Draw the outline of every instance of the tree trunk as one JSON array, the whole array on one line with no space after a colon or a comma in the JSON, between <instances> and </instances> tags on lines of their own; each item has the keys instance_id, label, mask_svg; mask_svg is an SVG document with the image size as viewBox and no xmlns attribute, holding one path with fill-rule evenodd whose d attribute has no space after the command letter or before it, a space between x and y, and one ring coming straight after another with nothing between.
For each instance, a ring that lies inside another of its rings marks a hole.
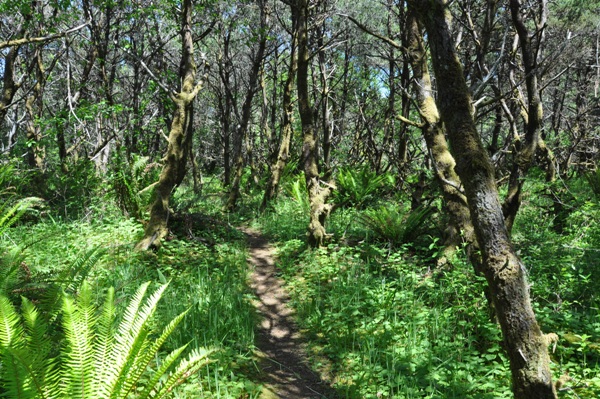
<instances>
[{"instance_id":1,"label":"tree trunk","mask_svg":"<svg viewBox=\"0 0 600 399\"><path fill-rule=\"evenodd\" d=\"M468 244L467 253L477 271L479 267L479 258L476 254L478 247L466 197L462 191L462 183L455 170L456 162L449 149L445 136L445 132L433 94L433 90L420 28L415 13L409 10L406 26L408 56L413 72L413 85L420 114L423 121L421 129L431 156L436 179L442 191L445 210L449 218L449 222L445 232L445 248L443 262L454 252L456 247L464 240Z\"/></svg>"},{"instance_id":2,"label":"tree trunk","mask_svg":"<svg viewBox=\"0 0 600 399\"><path fill-rule=\"evenodd\" d=\"M35 55L36 65L35 70L36 82L33 87L30 95L26 98L25 107L27 111L28 119L26 127L28 146L28 160L29 166L40 171L44 171L45 154L45 150L40 143L42 136L39 125L35 120L41 117L43 109L42 94L45 81L45 75L41 51L41 48L36 48Z\"/></svg>"},{"instance_id":3,"label":"tree trunk","mask_svg":"<svg viewBox=\"0 0 600 399\"><path fill-rule=\"evenodd\" d=\"M321 106L322 155L323 176L329 176L331 173L331 153L333 125L330 108L330 102L329 71L327 70L325 48L324 44L325 42L326 20L324 20L321 25L318 31L319 35L318 43L319 49L317 56L319 68L321 88L321 96L320 100Z\"/></svg>"},{"instance_id":4,"label":"tree trunk","mask_svg":"<svg viewBox=\"0 0 600 399\"><path fill-rule=\"evenodd\" d=\"M303 136L301 159L304 171L310 206L310 217L308 229L308 244L314 247L323 245L326 235L324 224L332 205L325 203L332 189L332 185L321 186L318 165L317 141L315 127L313 110L310 101L308 86L308 73L310 60L308 36L309 0L297 0L295 4L297 8L298 48L298 59L297 80L298 100Z\"/></svg>"},{"instance_id":5,"label":"tree trunk","mask_svg":"<svg viewBox=\"0 0 600 399\"><path fill-rule=\"evenodd\" d=\"M293 120L293 90L297 67L297 26L292 27L292 35L290 47L290 61L287 75L284 87L282 103L283 113L283 119L281 129L281 136L278 150L276 158L271 168L271 175L266 187L261 207L262 212L266 209L269 203L276 198L279 186L281 175L288 161L291 141L293 130L292 124ZM297 18L295 14L292 18L293 23L296 24ZM292 14L296 9L292 7Z\"/></svg>"},{"instance_id":6,"label":"tree trunk","mask_svg":"<svg viewBox=\"0 0 600 399\"><path fill-rule=\"evenodd\" d=\"M170 213L169 205L170 197L174 188L183 181L186 171L186 164L193 127L193 102L201 88L201 83L196 83L197 68L194 59L194 45L191 28L192 10L192 0L184 0L182 11L182 56L179 74L182 83L179 93L171 93L171 98L175 105L175 110L168 139L167 153L163 159L164 165L158 181L155 186L155 196L150 212L150 220L146 226L143 239L137 244L136 249L141 250L146 250L153 246L159 246L160 242L168 233L168 221Z\"/></svg>"},{"instance_id":7,"label":"tree trunk","mask_svg":"<svg viewBox=\"0 0 600 399\"><path fill-rule=\"evenodd\" d=\"M547 347L551 340L556 338L555 334L543 335L537 322L530 301L526 270L513 249L504 221L492 165L479 137L473 117L471 100L460 63L455 52L455 45L450 32L450 16L446 0L412 0L408 3L416 9L426 28L432 55L432 62L437 80L439 109L450 139L457 163L457 171L464 185L477 238L481 248L483 261L482 267L492 293L497 316L501 327L512 373L513 391L516 399L556 399L556 392L552 381Z\"/></svg>"},{"instance_id":8,"label":"tree trunk","mask_svg":"<svg viewBox=\"0 0 600 399\"><path fill-rule=\"evenodd\" d=\"M231 181L231 145L230 141L231 137L231 117L233 106L233 95L231 94L230 85L231 64L229 51L230 39L230 31L228 30L224 32L223 43L223 52L218 61L219 74L223 91L219 97L219 107L221 123L223 150L224 177L223 182L224 186L229 186ZM221 28L225 31L227 29Z\"/></svg>"},{"instance_id":9,"label":"tree trunk","mask_svg":"<svg viewBox=\"0 0 600 399\"><path fill-rule=\"evenodd\" d=\"M503 212L507 229L511 231L518 211L520 207L524 177L533 162L536 152L540 152L547 163L547 179L551 181L554 177L553 155L546 146L541 136L541 132L543 120L543 109L538 84L538 68L536 56L542 41L545 17L546 0L539 0L541 4L541 16L539 36L536 51L532 44L529 32L521 14L521 4L519 0L509 0L513 24L516 29L520 44L524 68L527 96L527 107L522 113L525 124L525 138L523 143L517 135L513 144L515 155L510 176L508 191L503 206Z\"/></svg>"},{"instance_id":10,"label":"tree trunk","mask_svg":"<svg viewBox=\"0 0 600 399\"><path fill-rule=\"evenodd\" d=\"M240 122L234 136L234 163L233 180L230 189L227 203L224 210L230 211L234 209L240 194L240 186L244 165L244 160L243 145L248 133L248 128L251 116L252 106L252 101L257 90L259 75L264 56L268 31L267 26L269 17L266 3L264 0L259 2L261 9L261 23L259 29L259 41L250 72L248 89L242 107L242 113Z\"/></svg>"}]
</instances>

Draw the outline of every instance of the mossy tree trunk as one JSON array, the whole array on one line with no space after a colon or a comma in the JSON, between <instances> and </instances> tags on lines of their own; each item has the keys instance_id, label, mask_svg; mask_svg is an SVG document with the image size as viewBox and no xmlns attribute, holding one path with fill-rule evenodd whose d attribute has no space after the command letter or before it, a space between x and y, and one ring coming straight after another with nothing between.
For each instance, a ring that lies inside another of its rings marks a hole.
<instances>
[{"instance_id":1,"label":"mossy tree trunk","mask_svg":"<svg viewBox=\"0 0 600 399\"><path fill-rule=\"evenodd\" d=\"M268 33L269 10L265 0L259 0L260 12L260 20L258 45L253 58L252 66L250 71L247 90L242 108L241 120L234 134L233 142L234 144L234 156L233 179L229 191L228 200L225 206L225 210L232 211L235 207L240 194L240 185L243 173L244 163L244 158L243 145L246 140L248 146L252 144L247 139L249 123L251 118L252 104L254 96L258 89L261 66L263 63Z\"/></svg>"},{"instance_id":2,"label":"mossy tree trunk","mask_svg":"<svg viewBox=\"0 0 600 399\"><path fill-rule=\"evenodd\" d=\"M35 121L41 117L43 109L43 92L46 79L42 56L41 49L37 48L34 55L35 61L35 75L36 81L25 101L25 108L27 112L28 118L26 126L26 132L27 141L32 144L28 148L28 162L29 166L36 169L40 172L44 171L45 167L45 149L40 143L42 137L42 133L39 124Z\"/></svg>"},{"instance_id":3,"label":"mossy tree trunk","mask_svg":"<svg viewBox=\"0 0 600 399\"><path fill-rule=\"evenodd\" d=\"M457 164L456 170L464 185L477 238L481 249L483 261L482 268L492 293L497 317L501 327L511 369L514 395L516 399L553 399L557 398L549 366L548 343L555 335L545 335L541 332L531 305L526 270L511 244L508 232L505 226L492 164L477 132L472 113L472 104L461 66L455 51L455 45L450 32L450 17L447 0L412 0L408 3L417 11L427 30L438 91L438 106L450 140Z\"/></svg>"},{"instance_id":4,"label":"mossy tree trunk","mask_svg":"<svg viewBox=\"0 0 600 399\"><path fill-rule=\"evenodd\" d=\"M546 163L547 179L552 180L555 174L553 154L546 146L541 134L543 119L543 107L538 85L538 61L536 56L541 50L547 16L547 0L540 0L540 16L539 21L535 21L537 28L534 34L537 38L536 47L532 42L532 38L522 14L523 9L520 0L510 0L509 3L513 24L517 32L521 49L527 96L527 100L522 99L520 102L523 109L521 113L525 127L524 141L516 134L513 139L514 163L510 174L507 195L503 204L503 211L507 228L510 233L521 204L522 193L524 178L533 162L536 153L541 154Z\"/></svg>"},{"instance_id":5,"label":"mossy tree trunk","mask_svg":"<svg viewBox=\"0 0 600 399\"><path fill-rule=\"evenodd\" d=\"M313 111L309 96L308 75L310 61L309 46L309 0L298 0L291 6L296 8L298 35L298 57L297 80L298 100L302 129L303 139L301 161L304 171L310 206L310 217L308 229L308 244L315 247L323 245L326 235L324 224L331 210L331 205L326 203L332 189L332 185L321 183L318 166L318 158L317 141Z\"/></svg>"},{"instance_id":6,"label":"mossy tree trunk","mask_svg":"<svg viewBox=\"0 0 600 399\"><path fill-rule=\"evenodd\" d=\"M192 33L192 0L184 0L182 7L182 27L181 31L182 47L182 56L179 73L181 84L179 92L171 94L171 98L175 105L175 110L168 138L167 152L163 159L164 165L158 181L155 185L154 199L150 211L150 219L146 226L143 239L137 244L136 249L146 250L153 246L159 245L161 240L168 234L168 222L171 212L169 206L170 199L172 192L181 182L185 176L187 159L193 131L193 101L202 87L201 83L196 83L197 68L194 58L194 43Z\"/></svg>"},{"instance_id":7,"label":"mossy tree trunk","mask_svg":"<svg viewBox=\"0 0 600 399\"><path fill-rule=\"evenodd\" d=\"M297 69L297 28L292 26L292 35L290 49L290 61L288 71L284 87L282 102L283 116L280 141L276 157L271 167L271 173L265 191L261 205L261 210L265 210L271 201L276 198L282 173L288 161L293 130L292 124L293 122L293 91ZM297 23L297 19L294 14L292 18L293 24ZM295 13L295 8L292 7L292 13Z\"/></svg>"},{"instance_id":8,"label":"mossy tree trunk","mask_svg":"<svg viewBox=\"0 0 600 399\"><path fill-rule=\"evenodd\" d=\"M427 57L417 17L413 11L408 12L406 27L408 57L413 73L413 85L416 95L417 104L422 120L421 129L431 156L436 179L441 188L444 201L445 211L449 218L449 222L445 232L445 247L443 263L463 240L468 244L467 251L470 258L477 271L479 266L479 258L476 253L478 246L466 198L464 194L461 180L455 170L456 162L449 149L439 111L433 95L434 92L427 64Z\"/></svg>"}]
</instances>

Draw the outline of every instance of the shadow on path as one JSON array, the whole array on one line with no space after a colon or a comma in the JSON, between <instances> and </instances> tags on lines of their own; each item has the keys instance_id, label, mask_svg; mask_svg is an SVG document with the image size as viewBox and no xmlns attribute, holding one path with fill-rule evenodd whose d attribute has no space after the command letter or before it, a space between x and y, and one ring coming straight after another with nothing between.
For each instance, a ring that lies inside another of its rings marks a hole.
<instances>
[{"instance_id":1,"label":"shadow on path","mask_svg":"<svg viewBox=\"0 0 600 399\"><path fill-rule=\"evenodd\" d=\"M333 399L338 397L335 391L313 371L309 368L305 352L305 346L297 327L293 320L293 312L287 305L289 298L283 286L284 284L276 275L277 270L274 263L273 248L269 245L268 241L257 232L249 229L244 229L249 246L250 262L254 267L251 279L251 287L255 292L258 299L256 305L262 320L257 332L257 346L264 354L266 358L260 366L265 385L271 386L277 397L283 399L298 399L321 398Z\"/></svg>"}]
</instances>

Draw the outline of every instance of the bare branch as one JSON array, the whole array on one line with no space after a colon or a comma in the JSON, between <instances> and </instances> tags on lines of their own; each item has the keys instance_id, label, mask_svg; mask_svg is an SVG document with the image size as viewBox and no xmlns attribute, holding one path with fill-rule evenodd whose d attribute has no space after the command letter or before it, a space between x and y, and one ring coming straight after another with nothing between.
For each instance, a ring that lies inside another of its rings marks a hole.
<instances>
[{"instance_id":1,"label":"bare branch","mask_svg":"<svg viewBox=\"0 0 600 399\"><path fill-rule=\"evenodd\" d=\"M0 43L0 50L7 47L20 46L25 44L34 43L43 43L57 39L82 29L90 24L90 21L88 21L76 27L70 29L66 31L46 36L27 38L28 37L23 38L5 41Z\"/></svg>"},{"instance_id":2,"label":"bare branch","mask_svg":"<svg viewBox=\"0 0 600 399\"><path fill-rule=\"evenodd\" d=\"M338 13L338 15L348 18L352 22L360 29L364 32L381 40L385 42L395 48L403 51L407 51L403 46L392 39L386 36L381 35L373 31L366 26L361 23L353 17L349 15L345 14Z\"/></svg>"}]
</instances>

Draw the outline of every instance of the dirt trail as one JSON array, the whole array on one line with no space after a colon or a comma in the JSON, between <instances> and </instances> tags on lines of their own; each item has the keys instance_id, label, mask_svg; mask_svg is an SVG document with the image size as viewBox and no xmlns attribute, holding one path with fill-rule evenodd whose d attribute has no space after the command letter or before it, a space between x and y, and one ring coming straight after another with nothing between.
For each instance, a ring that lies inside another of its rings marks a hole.
<instances>
[{"instance_id":1,"label":"dirt trail","mask_svg":"<svg viewBox=\"0 0 600 399\"><path fill-rule=\"evenodd\" d=\"M251 286L258 298L256 306L262 318L261 324L257 332L257 346L264 356L264 360L259 365L266 387L260 399L301 399L320 398L335 399L336 395L332 388L308 367L303 339L293 320L293 312L287 305L289 298L285 290L283 281L276 277L277 271L274 260L274 250L259 232L248 229L242 230L247 236L250 257L249 262L254 266L251 278Z\"/></svg>"}]
</instances>

